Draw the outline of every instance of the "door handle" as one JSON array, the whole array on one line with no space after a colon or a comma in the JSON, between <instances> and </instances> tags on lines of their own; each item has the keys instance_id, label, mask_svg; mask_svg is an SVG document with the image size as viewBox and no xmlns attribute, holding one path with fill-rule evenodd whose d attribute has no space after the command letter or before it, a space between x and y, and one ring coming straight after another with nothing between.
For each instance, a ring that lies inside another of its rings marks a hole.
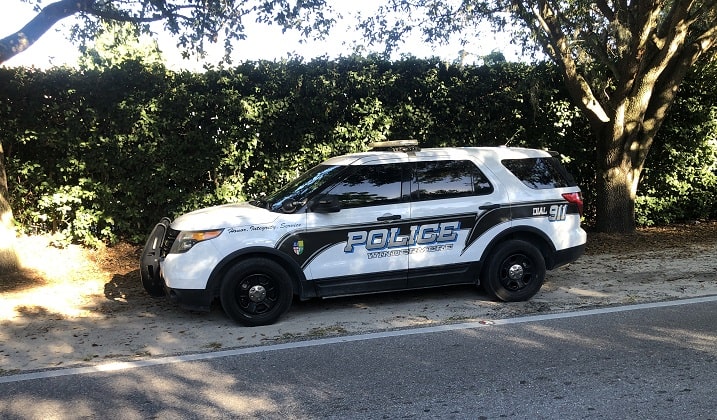
<instances>
[{"instance_id":1,"label":"door handle","mask_svg":"<svg viewBox=\"0 0 717 420\"><path fill-rule=\"evenodd\" d=\"M498 204L487 203L478 207L481 210L492 210L500 208L500 205Z\"/></svg>"},{"instance_id":2,"label":"door handle","mask_svg":"<svg viewBox=\"0 0 717 420\"><path fill-rule=\"evenodd\" d=\"M387 215L377 217L377 221L392 221L399 220L401 219L401 215Z\"/></svg>"}]
</instances>

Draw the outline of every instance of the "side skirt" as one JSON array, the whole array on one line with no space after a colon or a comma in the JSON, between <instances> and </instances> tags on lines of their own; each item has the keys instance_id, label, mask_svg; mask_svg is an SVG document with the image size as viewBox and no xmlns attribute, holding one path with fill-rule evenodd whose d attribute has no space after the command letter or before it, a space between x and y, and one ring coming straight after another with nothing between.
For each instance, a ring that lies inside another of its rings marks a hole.
<instances>
[{"instance_id":1,"label":"side skirt","mask_svg":"<svg viewBox=\"0 0 717 420\"><path fill-rule=\"evenodd\" d=\"M406 270L388 272L354 275L317 279L313 281L315 290L318 297L329 297L399 290L406 288Z\"/></svg>"},{"instance_id":2,"label":"side skirt","mask_svg":"<svg viewBox=\"0 0 717 420\"><path fill-rule=\"evenodd\" d=\"M480 263L470 263L424 268L405 271L382 273L375 273L347 276L342 276L313 280L314 286L318 297L331 297L362 294L413 289L417 289L460 284L479 284L478 274L480 270Z\"/></svg>"},{"instance_id":3,"label":"side skirt","mask_svg":"<svg viewBox=\"0 0 717 420\"><path fill-rule=\"evenodd\" d=\"M469 263L457 264L410 269L407 287L411 289L462 284L479 284L479 276L481 264L479 262Z\"/></svg>"}]
</instances>

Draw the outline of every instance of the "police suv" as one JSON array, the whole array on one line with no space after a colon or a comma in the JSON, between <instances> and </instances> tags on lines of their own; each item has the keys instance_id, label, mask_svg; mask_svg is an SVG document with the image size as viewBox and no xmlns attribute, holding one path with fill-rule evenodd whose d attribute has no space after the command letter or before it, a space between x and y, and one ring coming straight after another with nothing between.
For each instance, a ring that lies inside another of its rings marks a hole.
<instances>
[{"instance_id":1,"label":"police suv","mask_svg":"<svg viewBox=\"0 0 717 420\"><path fill-rule=\"evenodd\" d=\"M540 150L508 147L418 148L412 140L376 143L372 151L334 157L315 167L276 192L260 200L201 209L171 220L165 218L156 225L144 248L140 261L142 282L147 292L154 296L168 295L183 307L195 310L208 310L217 297L228 316L242 325L253 326L273 323L288 310L294 296L304 299L459 284L481 285L490 297L505 301L527 300L540 290L547 270L575 261L583 252L587 235L579 225L583 203L579 187L553 154Z\"/></svg>"}]
</instances>

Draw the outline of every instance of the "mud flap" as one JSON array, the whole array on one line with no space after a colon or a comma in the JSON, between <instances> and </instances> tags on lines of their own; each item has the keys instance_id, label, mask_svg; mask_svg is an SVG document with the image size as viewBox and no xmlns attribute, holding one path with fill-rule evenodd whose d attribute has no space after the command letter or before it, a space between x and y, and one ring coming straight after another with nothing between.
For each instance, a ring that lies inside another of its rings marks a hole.
<instances>
[{"instance_id":1,"label":"mud flap","mask_svg":"<svg viewBox=\"0 0 717 420\"><path fill-rule=\"evenodd\" d=\"M160 275L160 265L159 267L161 247L164 241L166 233L171 221L167 218L163 218L154 228L149 237L143 249L140 259L140 268L141 280L144 288L152 297L160 297L165 296L165 285L163 280Z\"/></svg>"}]
</instances>

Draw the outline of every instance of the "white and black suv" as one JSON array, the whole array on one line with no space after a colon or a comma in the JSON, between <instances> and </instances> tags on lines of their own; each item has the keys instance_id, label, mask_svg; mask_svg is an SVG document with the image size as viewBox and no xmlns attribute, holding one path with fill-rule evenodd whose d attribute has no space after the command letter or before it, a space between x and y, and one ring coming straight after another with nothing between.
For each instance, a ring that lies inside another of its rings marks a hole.
<instances>
[{"instance_id":1,"label":"white and black suv","mask_svg":"<svg viewBox=\"0 0 717 420\"><path fill-rule=\"evenodd\" d=\"M288 310L295 295L302 299L460 284L480 284L489 296L505 301L527 300L540 290L547 270L575 261L583 252L587 235L580 226L582 192L554 154L541 150L505 147L419 148L402 141L377 144L372 151L334 157L315 167L275 193L260 200L201 209L181 216L173 221L166 218L156 225L146 244L140 261L142 282L149 295L168 296L185 308L207 311L217 297L228 316L242 325L253 326L273 323Z\"/></svg>"}]
</instances>

